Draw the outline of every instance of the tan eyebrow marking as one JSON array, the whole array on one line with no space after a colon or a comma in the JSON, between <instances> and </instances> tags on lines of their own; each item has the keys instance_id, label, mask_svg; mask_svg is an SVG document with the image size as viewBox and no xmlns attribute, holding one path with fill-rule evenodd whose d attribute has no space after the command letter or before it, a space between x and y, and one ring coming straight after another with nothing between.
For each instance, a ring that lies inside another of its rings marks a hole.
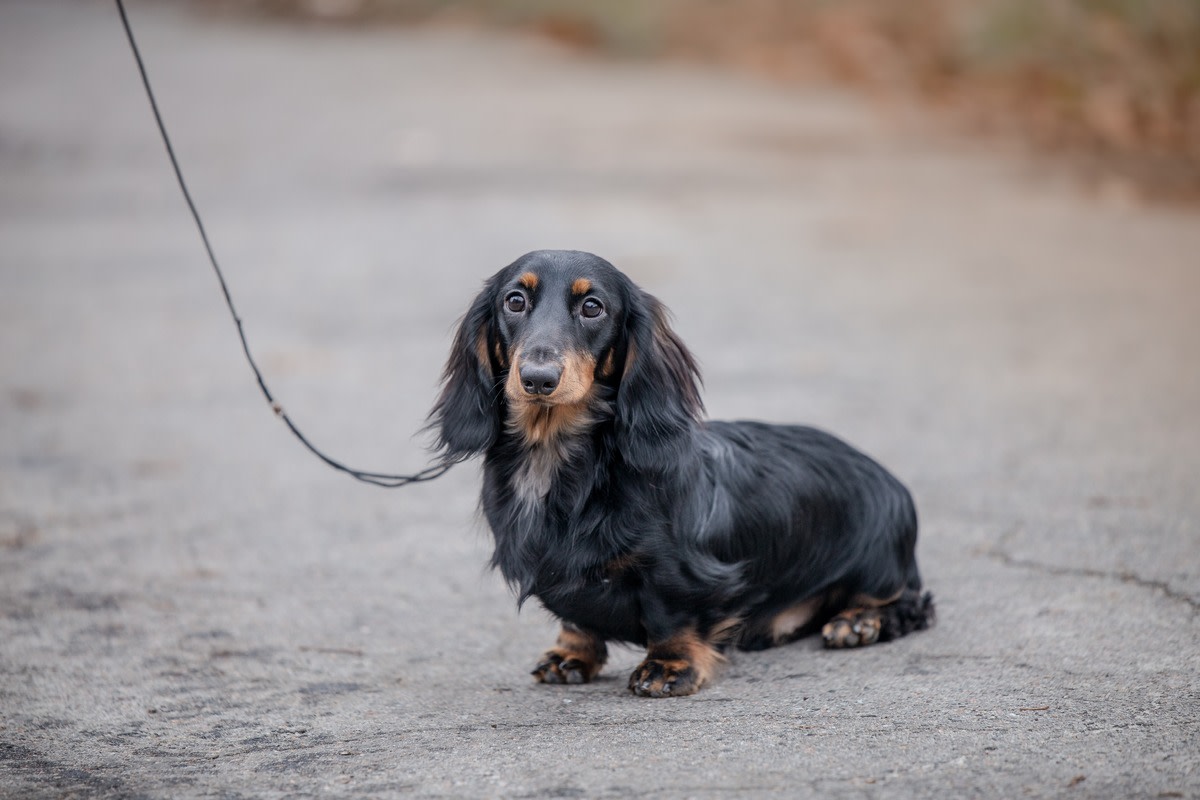
<instances>
[{"instance_id":1,"label":"tan eyebrow marking","mask_svg":"<svg viewBox=\"0 0 1200 800\"><path fill-rule=\"evenodd\" d=\"M539 280L537 275L531 272L527 272L520 276L518 282L523 286L531 291L536 289Z\"/></svg>"},{"instance_id":2,"label":"tan eyebrow marking","mask_svg":"<svg viewBox=\"0 0 1200 800\"><path fill-rule=\"evenodd\" d=\"M591 290L592 284L587 278L578 278L573 282L571 290L573 295L582 295L586 294Z\"/></svg>"}]
</instances>

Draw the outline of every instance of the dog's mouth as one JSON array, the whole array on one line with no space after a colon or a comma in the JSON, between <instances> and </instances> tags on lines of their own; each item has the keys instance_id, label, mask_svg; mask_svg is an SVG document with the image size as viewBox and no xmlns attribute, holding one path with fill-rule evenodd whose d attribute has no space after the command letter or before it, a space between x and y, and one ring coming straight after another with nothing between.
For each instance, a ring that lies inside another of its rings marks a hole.
<instances>
[{"instance_id":1,"label":"dog's mouth","mask_svg":"<svg viewBox=\"0 0 1200 800\"><path fill-rule=\"evenodd\" d=\"M547 445L582 432L599 419L599 412L590 393L571 402L563 399L521 397L510 403L507 422L508 431L520 437L527 445Z\"/></svg>"},{"instance_id":2,"label":"dog's mouth","mask_svg":"<svg viewBox=\"0 0 1200 800\"><path fill-rule=\"evenodd\" d=\"M529 408L554 408L564 406L573 406L585 402L592 390L595 381L596 359L589 353L568 353L560 362L548 366L527 364L522 358L520 352L515 352L512 357L505 389L506 396L513 405Z\"/></svg>"},{"instance_id":3,"label":"dog's mouth","mask_svg":"<svg viewBox=\"0 0 1200 800\"><path fill-rule=\"evenodd\" d=\"M567 405L572 405L556 398L546 397L533 397L523 394L515 396L511 393L507 393L511 403L520 407L537 410L548 410Z\"/></svg>"}]
</instances>

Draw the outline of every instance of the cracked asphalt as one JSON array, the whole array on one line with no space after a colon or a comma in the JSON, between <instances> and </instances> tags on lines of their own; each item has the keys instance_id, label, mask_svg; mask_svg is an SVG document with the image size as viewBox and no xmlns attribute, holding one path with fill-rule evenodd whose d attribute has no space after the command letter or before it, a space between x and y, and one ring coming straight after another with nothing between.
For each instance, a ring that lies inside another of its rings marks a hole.
<instances>
[{"instance_id":1,"label":"cracked asphalt","mask_svg":"<svg viewBox=\"0 0 1200 800\"><path fill-rule=\"evenodd\" d=\"M165 159L111 3L0 3L0 797L1200 797L1200 230L1195 211L1143 207L1117 194L1088 192L1051 165L944 135L830 89L777 87L693 65L611 62L535 41L461 30L318 28L197 16L174 4L133 3L131 12L170 130L269 382L300 427L337 457L368 469L416 470L428 458L420 435L454 323L486 276L529 249L564 246L602 253L667 303L705 371L709 415L807 422L835 431L885 462L914 489L923 522L919 558L941 613L935 630L860 652L823 652L813 640L758 654L735 654L714 686L691 698L651 702L628 695L623 681L640 654L620 649L599 682L583 687L536 687L526 674L555 628L533 605L520 612L499 578L485 570L489 538L475 514L478 471L470 464L431 484L391 492L351 483L302 451L259 397Z\"/></svg>"}]
</instances>

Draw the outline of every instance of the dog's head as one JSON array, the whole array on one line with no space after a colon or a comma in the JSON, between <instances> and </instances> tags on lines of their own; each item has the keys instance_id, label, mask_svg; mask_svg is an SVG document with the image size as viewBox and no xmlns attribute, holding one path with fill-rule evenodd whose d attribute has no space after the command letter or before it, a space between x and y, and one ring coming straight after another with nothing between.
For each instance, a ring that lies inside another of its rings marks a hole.
<instances>
[{"instance_id":1,"label":"dog's head","mask_svg":"<svg viewBox=\"0 0 1200 800\"><path fill-rule=\"evenodd\" d=\"M525 255L489 279L462 320L445 370L443 389L429 419L438 436L437 445L450 457L460 458L486 451L506 429L527 443L536 444L610 420L618 452L633 467L662 468L671 464L684 437L702 411L696 363L669 325L665 308L604 259L577 251L538 251Z\"/></svg>"}]
</instances>

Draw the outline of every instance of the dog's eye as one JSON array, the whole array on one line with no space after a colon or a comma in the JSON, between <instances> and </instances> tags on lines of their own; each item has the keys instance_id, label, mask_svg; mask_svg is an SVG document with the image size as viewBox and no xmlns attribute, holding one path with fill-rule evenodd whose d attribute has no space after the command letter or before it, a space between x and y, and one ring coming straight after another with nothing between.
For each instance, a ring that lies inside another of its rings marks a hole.
<instances>
[{"instance_id":1,"label":"dog's eye","mask_svg":"<svg viewBox=\"0 0 1200 800\"><path fill-rule=\"evenodd\" d=\"M583 303L581 307L581 315L587 318L595 318L601 315L604 311L604 307L597 299L589 297Z\"/></svg>"},{"instance_id":2,"label":"dog's eye","mask_svg":"<svg viewBox=\"0 0 1200 800\"><path fill-rule=\"evenodd\" d=\"M526 308L526 300L523 294L519 292L513 292L506 297L505 304L507 310L513 313L522 313Z\"/></svg>"}]
</instances>

